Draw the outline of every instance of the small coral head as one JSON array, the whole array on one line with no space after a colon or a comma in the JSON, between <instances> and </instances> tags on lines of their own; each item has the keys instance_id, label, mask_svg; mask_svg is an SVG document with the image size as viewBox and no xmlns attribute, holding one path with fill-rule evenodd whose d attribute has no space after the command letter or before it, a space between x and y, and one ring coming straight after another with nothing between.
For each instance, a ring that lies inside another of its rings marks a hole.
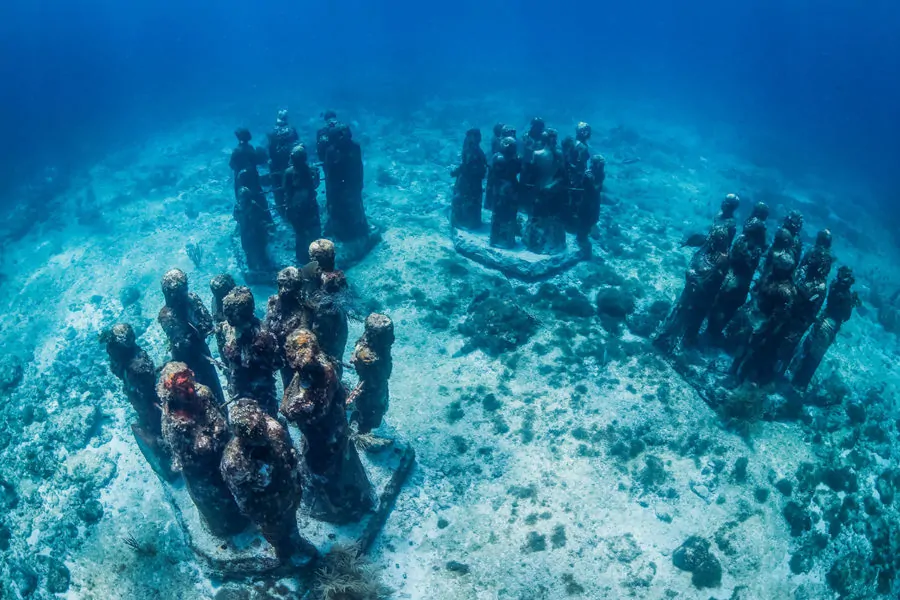
<instances>
[{"instance_id":1,"label":"small coral head","mask_svg":"<svg viewBox=\"0 0 900 600\"><path fill-rule=\"evenodd\" d=\"M185 366L182 368L171 370L165 377L163 383L165 390L180 398L194 397L196 391L193 371Z\"/></svg>"}]
</instances>

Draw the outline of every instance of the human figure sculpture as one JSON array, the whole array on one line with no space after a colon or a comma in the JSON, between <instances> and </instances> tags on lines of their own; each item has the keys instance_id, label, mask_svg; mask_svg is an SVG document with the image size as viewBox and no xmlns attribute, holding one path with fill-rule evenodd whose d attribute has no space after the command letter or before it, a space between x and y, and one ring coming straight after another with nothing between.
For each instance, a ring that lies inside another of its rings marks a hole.
<instances>
[{"instance_id":1,"label":"human figure sculpture","mask_svg":"<svg viewBox=\"0 0 900 600\"><path fill-rule=\"evenodd\" d=\"M275 208L282 217L286 219L286 211L285 196L283 188L284 178L284 173L290 164L292 150L299 142L299 136L295 128L289 124L288 110L278 110L275 127L268 134L269 171Z\"/></svg>"},{"instance_id":2,"label":"human figure sculpture","mask_svg":"<svg viewBox=\"0 0 900 600\"><path fill-rule=\"evenodd\" d=\"M601 194L605 177L605 158L601 155L592 155L588 170L584 178L584 191L581 196L581 204L577 207L574 215L575 223L574 232L580 245L584 248L587 243L587 239L590 232L600 219Z\"/></svg>"},{"instance_id":3,"label":"human figure sculpture","mask_svg":"<svg viewBox=\"0 0 900 600\"><path fill-rule=\"evenodd\" d=\"M594 173L595 162L591 156L588 144L591 134L591 126L584 122L577 124L575 138L567 137L563 143L563 151L568 189L565 216L566 230L571 233L575 233L579 240L586 240L588 233L599 218L599 202L596 202L597 211L597 218L593 217L595 203L593 196L595 192L592 185L597 182L588 180ZM602 167L599 174L601 179L600 183L602 187L602 178L606 175Z\"/></svg>"},{"instance_id":4,"label":"human figure sculpture","mask_svg":"<svg viewBox=\"0 0 900 600\"><path fill-rule=\"evenodd\" d=\"M389 380L392 370L391 348L394 342L394 326L390 318L383 314L373 313L367 317L363 335L357 342L350 361L359 376L359 382L348 397L348 403L355 407L351 420L356 423L359 433L367 433L380 426L389 404Z\"/></svg>"},{"instance_id":5,"label":"human figure sculpture","mask_svg":"<svg viewBox=\"0 0 900 600\"><path fill-rule=\"evenodd\" d=\"M725 279L714 300L707 323L707 333L713 341L721 342L724 329L741 307L745 304L757 269L765 249L767 208L763 205L755 208L753 214L745 222L742 233L737 238L729 251L728 270Z\"/></svg>"},{"instance_id":6,"label":"human figure sculpture","mask_svg":"<svg viewBox=\"0 0 900 600\"><path fill-rule=\"evenodd\" d=\"M317 189L320 183L319 168L309 165L307 151L303 145L298 145L293 148L290 157L291 166L286 169L283 184L285 207L285 218L291 225L295 234L295 257L298 265L305 264L308 245L321 236L321 223L319 207L317 199Z\"/></svg>"},{"instance_id":7,"label":"human figure sculpture","mask_svg":"<svg viewBox=\"0 0 900 600\"><path fill-rule=\"evenodd\" d=\"M801 258L803 246L801 237L801 233L804 222L802 214L796 210L792 210L785 218L783 224L783 228L791 234L792 240L791 252L793 257L795 266L798 265Z\"/></svg>"},{"instance_id":8,"label":"human figure sculpture","mask_svg":"<svg viewBox=\"0 0 900 600\"><path fill-rule=\"evenodd\" d=\"M345 291L349 287L344 271L336 269L336 249L334 243L327 239L319 239L310 244L308 251L309 260L317 263L318 267L319 288L330 294L337 294Z\"/></svg>"},{"instance_id":9,"label":"human figure sculpture","mask_svg":"<svg viewBox=\"0 0 900 600\"><path fill-rule=\"evenodd\" d=\"M258 166L262 164L259 151L250 143L252 136L249 130L245 128L238 128L234 132L239 144L233 149L229 163L229 167L232 171L234 176L234 190L236 199L239 195L240 185L238 181L238 176L242 171L249 170L256 171Z\"/></svg>"},{"instance_id":10,"label":"human figure sculpture","mask_svg":"<svg viewBox=\"0 0 900 600\"><path fill-rule=\"evenodd\" d=\"M312 262L304 268L301 277L303 281L305 304L311 314L310 329L317 338L317 345L333 360L340 376L343 369L343 358L349 335L348 315L345 306L344 292L349 288L343 271L335 269L335 246L330 240L322 239L310 244L309 255Z\"/></svg>"},{"instance_id":11,"label":"human figure sculpture","mask_svg":"<svg viewBox=\"0 0 900 600\"><path fill-rule=\"evenodd\" d=\"M714 227L725 227L728 233L728 245L730 246L736 236L737 228L737 222L735 214L740 205L740 199L738 195L734 194L727 194L721 203L719 212L714 219Z\"/></svg>"},{"instance_id":12,"label":"human figure sculpture","mask_svg":"<svg viewBox=\"0 0 900 600\"><path fill-rule=\"evenodd\" d=\"M324 230L325 235L341 242L359 240L369 235L369 227L362 199L363 179L363 165L360 146L352 137L351 130L346 124L337 123L329 130L324 151L323 168L325 173L326 191L326 220Z\"/></svg>"},{"instance_id":13,"label":"human figure sculpture","mask_svg":"<svg viewBox=\"0 0 900 600\"><path fill-rule=\"evenodd\" d=\"M539 178L538 168L535 164L535 153L544 147L546 140L546 129L544 119L535 116L531 121L529 128L523 137L522 142L520 161L521 167L519 200L520 204L519 208L529 215L539 193L538 177Z\"/></svg>"},{"instance_id":14,"label":"human figure sculpture","mask_svg":"<svg viewBox=\"0 0 900 600\"><path fill-rule=\"evenodd\" d=\"M288 334L298 329L310 329L312 318L311 311L305 301L303 290L304 282L298 269L294 267L288 267L279 272L277 279L278 292L269 298L265 321L265 328L275 336L281 356L285 356L284 349ZM286 389L293 377L293 373L286 362L281 369L282 385Z\"/></svg>"},{"instance_id":15,"label":"human figure sculpture","mask_svg":"<svg viewBox=\"0 0 900 600\"><path fill-rule=\"evenodd\" d=\"M843 324L851 318L853 308L860 306L860 300L856 292L851 291L855 280L850 267L842 266L830 286L824 312L820 314L803 342L802 348L791 367L794 386L802 390L807 388L828 350L833 343Z\"/></svg>"},{"instance_id":16,"label":"human figure sculpture","mask_svg":"<svg viewBox=\"0 0 900 600\"><path fill-rule=\"evenodd\" d=\"M563 250L566 243L564 219L567 202L567 185L565 181L565 173L561 155L556 146L555 130L547 129L542 146L532 153L532 178L536 192L532 208L523 236L523 241L528 249L539 254L552 254Z\"/></svg>"},{"instance_id":17,"label":"human figure sculpture","mask_svg":"<svg viewBox=\"0 0 900 600\"><path fill-rule=\"evenodd\" d=\"M230 394L232 398L251 398L257 401L260 407L272 416L278 413L278 399L276 390L275 373L284 365L276 336L271 332L263 328L260 321L255 315L255 303L251 291L245 287L236 287L224 299L223 307L227 322L224 326L225 340L223 359L229 374Z\"/></svg>"},{"instance_id":18,"label":"human figure sculpture","mask_svg":"<svg viewBox=\"0 0 900 600\"><path fill-rule=\"evenodd\" d=\"M826 299L827 287L827 280L831 270L833 259L830 251L831 235L827 229L820 233L817 245L804 256L800 266L795 273L795 281L797 292L790 321L785 325L782 344L779 348L779 373L785 373L805 333L815 321Z\"/></svg>"},{"instance_id":19,"label":"human figure sculpture","mask_svg":"<svg viewBox=\"0 0 900 600\"><path fill-rule=\"evenodd\" d=\"M484 208L487 210L493 210L495 186L494 182L495 178L493 164L493 157L500 152L501 143L503 138L502 134L505 126L503 123L497 123L492 127L491 147L488 156L488 165L487 180L485 189Z\"/></svg>"},{"instance_id":20,"label":"human figure sculpture","mask_svg":"<svg viewBox=\"0 0 900 600\"><path fill-rule=\"evenodd\" d=\"M333 134L340 123L335 112L331 110L327 110L322 115L325 125L317 131L316 142L317 157L320 163L325 163L327 151Z\"/></svg>"},{"instance_id":21,"label":"human figure sculpture","mask_svg":"<svg viewBox=\"0 0 900 600\"><path fill-rule=\"evenodd\" d=\"M769 250L766 262L762 273L758 281L757 294L757 307L764 316L769 317L782 303L782 293L779 283L791 278L797 265L794 255L794 238L787 229L782 228L777 231L773 242Z\"/></svg>"},{"instance_id":22,"label":"human figure sculpture","mask_svg":"<svg viewBox=\"0 0 900 600\"><path fill-rule=\"evenodd\" d=\"M193 372L197 382L209 388L219 403L225 403L224 394L206 340L214 331L213 318L199 297L188 290L188 280L186 274L179 269L172 269L165 274L162 280L162 289L166 304L160 311L158 320L168 339L173 361L186 363Z\"/></svg>"},{"instance_id":23,"label":"human figure sculpture","mask_svg":"<svg viewBox=\"0 0 900 600\"><path fill-rule=\"evenodd\" d=\"M728 265L728 232L726 227L714 227L703 246L696 251L685 274L685 285L679 300L664 323L661 331L654 341L654 345L669 353L683 340L684 345L693 345L696 341L699 331L711 308L716 294L723 283Z\"/></svg>"},{"instance_id":24,"label":"human figure sculpture","mask_svg":"<svg viewBox=\"0 0 900 600\"><path fill-rule=\"evenodd\" d=\"M758 306L765 319L762 324L755 328L746 347L739 353L732 365L731 371L739 382L749 380L760 385L770 383L776 375L779 357L779 349L783 344L791 322L797 297L797 289L792 277L795 263L791 250L792 239L789 232L782 228L777 235L773 246L778 245L771 264L772 270L768 279L760 284Z\"/></svg>"},{"instance_id":25,"label":"human figure sculpture","mask_svg":"<svg viewBox=\"0 0 900 600\"><path fill-rule=\"evenodd\" d=\"M195 380L193 373L184 362L170 362L163 367L158 386L158 394L162 402L162 434L164 442L173 459L173 467L183 475L187 490L198 510L203 521L214 535L223 537L239 533L248 525L220 472L220 464L224 449L230 437L225 418L216 404L216 399L210 389Z\"/></svg>"},{"instance_id":26,"label":"human figure sculpture","mask_svg":"<svg viewBox=\"0 0 900 600\"><path fill-rule=\"evenodd\" d=\"M137 416L136 426L151 438L158 438L161 433L161 411L156 390L157 374L155 366L147 353L137 344L134 330L130 325L119 323L104 333L101 339L105 342L112 373L123 382L124 391Z\"/></svg>"},{"instance_id":27,"label":"human figure sculpture","mask_svg":"<svg viewBox=\"0 0 900 600\"><path fill-rule=\"evenodd\" d=\"M515 248L518 229L517 219L519 203L518 199L519 187L518 175L520 170L520 162L518 158L515 139L511 137L505 137L501 143L501 151L493 156L493 167L495 178L493 191L494 205L491 224L490 241L491 246L509 249Z\"/></svg>"},{"instance_id":28,"label":"human figure sculpture","mask_svg":"<svg viewBox=\"0 0 900 600\"><path fill-rule=\"evenodd\" d=\"M271 267L267 249L273 222L266 197L261 185L258 172L253 169L241 171L238 175L238 180L240 187L237 200L233 214L238 227L242 248L245 254L247 266L251 272L262 273L267 272Z\"/></svg>"},{"instance_id":29,"label":"human figure sculpture","mask_svg":"<svg viewBox=\"0 0 900 600\"><path fill-rule=\"evenodd\" d=\"M287 359L295 374L282 400L281 413L303 433L306 444L304 460L310 474L307 500L314 517L332 522L345 522L358 519L372 506L371 487L354 446L350 442L349 425L346 416L346 394L333 361L319 348L315 335L309 330L301 329L290 333L286 345Z\"/></svg>"},{"instance_id":30,"label":"human figure sculpture","mask_svg":"<svg viewBox=\"0 0 900 600\"><path fill-rule=\"evenodd\" d=\"M223 350L225 342L223 326L226 322L223 307L224 297L237 286L231 274L223 273L212 278L210 282L210 288L212 295L212 317L215 337L220 358L224 354Z\"/></svg>"},{"instance_id":31,"label":"human figure sculpture","mask_svg":"<svg viewBox=\"0 0 900 600\"><path fill-rule=\"evenodd\" d=\"M296 513L302 498L300 459L284 426L276 419L264 411L254 399L240 398L230 410L231 427L233 435L225 447L221 462L221 474L242 513L258 526L263 536L274 549L277 557L283 561L288 560L299 549L307 549L310 544L302 539L298 529Z\"/></svg>"},{"instance_id":32,"label":"human figure sculpture","mask_svg":"<svg viewBox=\"0 0 900 600\"><path fill-rule=\"evenodd\" d=\"M460 165L453 169L451 175L456 178L453 190L451 210L451 226L469 229L478 229L481 225L481 213L483 190L483 183L487 169L487 160L483 151L480 146L481 140L481 132L477 129L471 129L467 131L462 152L462 160Z\"/></svg>"}]
</instances>

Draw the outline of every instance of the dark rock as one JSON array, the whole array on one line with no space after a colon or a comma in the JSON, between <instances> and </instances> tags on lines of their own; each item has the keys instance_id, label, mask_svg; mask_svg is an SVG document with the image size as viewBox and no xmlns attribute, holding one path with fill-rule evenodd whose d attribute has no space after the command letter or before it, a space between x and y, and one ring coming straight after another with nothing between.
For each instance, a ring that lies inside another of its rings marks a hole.
<instances>
[{"instance_id":1,"label":"dark rock","mask_svg":"<svg viewBox=\"0 0 900 600\"><path fill-rule=\"evenodd\" d=\"M893 470L889 469L885 471L876 479L875 486L881 501L884 505L889 506L893 503L895 496L895 483L897 476Z\"/></svg>"},{"instance_id":2,"label":"dark rock","mask_svg":"<svg viewBox=\"0 0 900 600\"><path fill-rule=\"evenodd\" d=\"M8 393L14 390L22 381L24 373L24 364L21 358L8 354L0 359L0 393Z\"/></svg>"},{"instance_id":3,"label":"dark rock","mask_svg":"<svg viewBox=\"0 0 900 600\"><path fill-rule=\"evenodd\" d=\"M141 297L141 292L134 286L127 286L120 291L119 299L124 309L138 302Z\"/></svg>"},{"instance_id":4,"label":"dark rock","mask_svg":"<svg viewBox=\"0 0 900 600\"><path fill-rule=\"evenodd\" d=\"M485 291L475 297L469 307L465 321L459 325L459 332L468 338L467 342L461 353L465 353L479 348L490 356L495 357L515 349L527 342L537 329L537 321L518 306L510 295Z\"/></svg>"},{"instance_id":5,"label":"dark rock","mask_svg":"<svg viewBox=\"0 0 900 600\"><path fill-rule=\"evenodd\" d=\"M448 520L444 518L439 518L437 522L437 525L438 529L443 529L447 528L450 524Z\"/></svg>"},{"instance_id":6,"label":"dark rock","mask_svg":"<svg viewBox=\"0 0 900 600\"><path fill-rule=\"evenodd\" d=\"M860 588L864 589L874 581L874 573L865 556L857 553L850 553L839 558L833 563L831 568L826 575L826 580L832 589L843 596L848 596L855 590Z\"/></svg>"},{"instance_id":7,"label":"dark rock","mask_svg":"<svg viewBox=\"0 0 900 600\"><path fill-rule=\"evenodd\" d=\"M769 489L764 487L757 487L754 491L754 499L760 503L764 503L768 500L770 493Z\"/></svg>"},{"instance_id":8,"label":"dark rock","mask_svg":"<svg viewBox=\"0 0 900 600\"><path fill-rule=\"evenodd\" d=\"M843 492L853 493L859 490L857 475L850 467L826 469L823 473L822 478L823 483L836 492Z\"/></svg>"},{"instance_id":9,"label":"dark rock","mask_svg":"<svg viewBox=\"0 0 900 600\"><path fill-rule=\"evenodd\" d=\"M13 510L18 506L19 498L15 488L13 485L2 479L0 479L0 509L2 509L4 513Z\"/></svg>"},{"instance_id":10,"label":"dark rock","mask_svg":"<svg viewBox=\"0 0 900 600\"><path fill-rule=\"evenodd\" d=\"M13 584L18 590L22 597L26 598L31 597L37 588L38 580L38 576L34 569L28 564L24 562L19 562L10 566L10 576Z\"/></svg>"},{"instance_id":11,"label":"dark rock","mask_svg":"<svg viewBox=\"0 0 900 600\"><path fill-rule=\"evenodd\" d=\"M793 489L793 484L788 480L783 478L778 480L775 484L775 488L785 497L790 497L792 493Z\"/></svg>"},{"instance_id":12,"label":"dark rock","mask_svg":"<svg viewBox=\"0 0 900 600\"><path fill-rule=\"evenodd\" d=\"M11 532L8 526L4 523L0 522L0 551L4 551L9 549L11 536Z\"/></svg>"},{"instance_id":13,"label":"dark rock","mask_svg":"<svg viewBox=\"0 0 900 600\"><path fill-rule=\"evenodd\" d=\"M616 288L611 287L602 289L598 292L596 300L597 304L597 310L602 319L606 319L610 321L619 323L625 320L635 309L635 299L632 293L625 290L623 287Z\"/></svg>"},{"instance_id":14,"label":"dark rock","mask_svg":"<svg viewBox=\"0 0 900 600\"><path fill-rule=\"evenodd\" d=\"M673 553L673 563L676 568L692 573L692 584L699 589L719 586L721 582L722 570L720 562L710 551L710 542L698 536L691 536Z\"/></svg>"},{"instance_id":15,"label":"dark rock","mask_svg":"<svg viewBox=\"0 0 900 600\"><path fill-rule=\"evenodd\" d=\"M545 551L547 547L546 536L533 531L528 533L525 545L523 549L526 552L538 552Z\"/></svg>"},{"instance_id":16,"label":"dark rock","mask_svg":"<svg viewBox=\"0 0 900 600\"><path fill-rule=\"evenodd\" d=\"M470 573L470 568L467 564L452 560L446 563L446 569L452 572L464 575Z\"/></svg>"},{"instance_id":17,"label":"dark rock","mask_svg":"<svg viewBox=\"0 0 900 600\"><path fill-rule=\"evenodd\" d=\"M737 483L744 483L747 479L747 469L749 461L748 457L740 457L736 461L731 474L733 481Z\"/></svg>"},{"instance_id":18,"label":"dark rock","mask_svg":"<svg viewBox=\"0 0 900 600\"><path fill-rule=\"evenodd\" d=\"M104 513L103 508L99 501L91 499L86 501L76 509L76 513L86 524L93 524L99 522Z\"/></svg>"},{"instance_id":19,"label":"dark rock","mask_svg":"<svg viewBox=\"0 0 900 600\"><path fill-rule=\"evenodd\" d=\"M850 402L846 404L845 411L850 422L854 424L860 424L865 422L867 415L865 405L857 402Z\"/></svg>"},{"instance_id":20,"label":"dark rock","mask_svg":"<svg viewBox=\"0 0 900 600\"><path fill-rule=\"evenodd\" d=\"M62 561L56 559L50 556L37 555L38 569L43 576L44 583L44 587L50 594L60 594L68 591L71 583L71 576L69 570Z\"/></svg>"},{"instance_id":21,"label":"dark rock","mask_svg":"<svg viewBox=\"0 0 900 600\"><path fill-rule=\"evenodd\" d=\"M787 503L782 512L789 526L792 537L799 537L805 532L810 530L812 526L812 520L807 510L803 509L800 505L792 501Z\"/></svg>"}]
</instances>

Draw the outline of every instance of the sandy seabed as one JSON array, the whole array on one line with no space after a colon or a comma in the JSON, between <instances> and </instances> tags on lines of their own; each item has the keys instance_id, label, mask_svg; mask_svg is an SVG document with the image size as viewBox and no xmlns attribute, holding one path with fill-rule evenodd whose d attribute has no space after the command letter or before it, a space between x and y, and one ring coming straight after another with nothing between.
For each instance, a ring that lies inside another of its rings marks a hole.
<instances>
[{"instance_id":1,"label":"sandy seabed","mask_svg":"<svg viewBox=\"0 0 900 600\"><path fill-rule=\"evenodd\" d=\"M591 260L540 284L516 282L455 254L447 223L452 167L467 127L480 126L486 138L495 119L525 125L530 114L504 98L465 103L433 103L404 118L340 109L364 148L367 213L383 230L383 242L348 274L360 314L376 309L392 316L397 334L388 421L416 447L417 465L370 556L397 598L447 599L672 598L808 599L838 597L827 575L841 557L872 552L871 536L853 522L831 536L828 511L852 495L867 519L869 496L893 543L900 547L895 509L878 483L897 460L894 398L896 338L881 327L869 303L845 326L820 371L824 380L834 371L849 389L846 403L865 404L868 416L854 423L842 405L810 408L808 420L754 422L747 436L733 430L651 348L639 320L678 296L691 249L679 247L686 234L706 230L723 194L738 191L745 199L738 216L743 219L756 199L771 204L770 233L790 207L804 211L806 247L821 226L834 230L837 261L855 268L862 298L894 275L895 253L887 233L845 194L809 177L797 178L723 151L728 138L710 140L681 125L594 110L545 112L548 123L566 134L582 119L594 125L592 148L608 158L603 212ZM209 117L121 148L76 178L50 219L4 249L0 333L8 353L25 359L24 381L3 400L0 442L0 521L10 537L0 568L5 599L33 587L32 598L275 598L275 587L247 584L243 593L206 578L183 541L159 484L130 437L131 410L108 368L98 333L116 321L130 321L157 365L164 361L167 344L155 318L162 301L158 279L171 266L185 269L195 290L208 302L210 277L226 270L241 279L228 160L236 120ZM500 349L472 333L471 301L486 290L523 317L509 319L528 331ZM723 571L719 587L697 590L688 573L673 566L672 554L690 535L706 538ZM858 490L815 479L805 490L804 462L823 472L850 465ZM611 290L629 297L629 318L597 314L596 295ZM290 107L302 139L312 141L319 108ZM796 503L811 521L798 535L784 515L788 503ZM863 571L846 597L878 597ZM259 142L270 125L268 113L249 123ZM260 310L274 287L252 286ZM798 570L790 562L800 551L813 556ZM148 551L136 553L123 542L130 535ZM203 250L199 262L188 257L190 243ZM784 479L794 487L790 498L776 484ZM290 247L287 229L281 224L279 244ZM350 344L361 334L361 323L353 321Z\"/></svg>"}]
</instances>

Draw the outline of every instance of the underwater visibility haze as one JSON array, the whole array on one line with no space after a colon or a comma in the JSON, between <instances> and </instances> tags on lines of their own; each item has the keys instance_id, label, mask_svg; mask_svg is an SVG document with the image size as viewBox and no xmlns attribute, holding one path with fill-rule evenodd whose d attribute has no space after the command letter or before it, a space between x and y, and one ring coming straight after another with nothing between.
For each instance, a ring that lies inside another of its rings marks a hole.
<instances>
[{"instance_id":1,"label":"underwater visibility haze","mask_svg":"<svg viewBox=\"0 0 900 600\"><path fill-rule=\"evenodd\" d=\"M0 121L7 141L0 150L0 312L0 599L525 599L607 598L773 600L897 598L900 594L900 414L897 407L900 298L897 191L900 153L900 4L886 0L711 2L414 2L46 1L0 6Z\"/></svg>"}]
</instances>

